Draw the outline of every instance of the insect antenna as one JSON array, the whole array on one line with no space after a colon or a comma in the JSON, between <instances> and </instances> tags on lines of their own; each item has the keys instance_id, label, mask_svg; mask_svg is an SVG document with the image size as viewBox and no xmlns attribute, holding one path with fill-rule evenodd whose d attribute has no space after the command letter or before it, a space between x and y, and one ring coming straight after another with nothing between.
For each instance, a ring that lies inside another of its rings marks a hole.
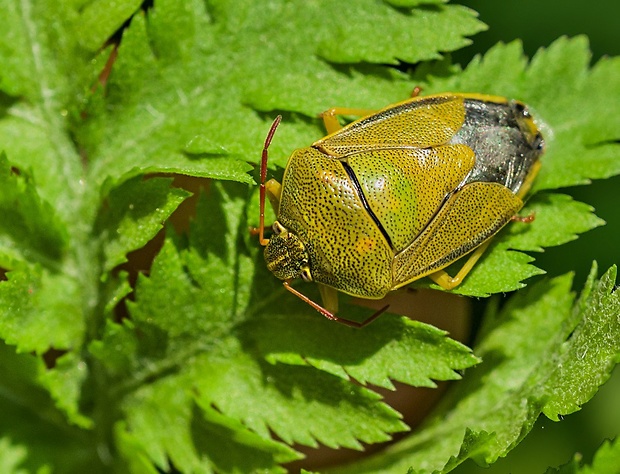
<instances>
[{"instance_id":1,"label":"insect antenna","mask_svg":"<svg viewBox=\"0 0 620 474\"><path fill-rule=\"evenodd\" d=\"M262 246L266 246L270 239L265 239L264 234L265 207L266 191L265 183L266 181L268 157L268 150L276 130L283 116L278 115L273 122L265 140L262 152L261 159L260 186L259 222L259 241Z\"/></svg>"},{"instance_id":2,"label":"insect antenna","mask_svg":"<svg viewBox=\"0 0 620 474\"><path fill-rule=\"evenodd\" d=\"M283 282L284 288L293 294L309 305L321 314L328 319L350 327L359 329L365 327L376 319L388 309L390 305L387 305L377 311L365 320L361 322L354 321L343 318L336 315L311 299L290 285L290 280L288 280Z\"/></svg>"}]
</instances>

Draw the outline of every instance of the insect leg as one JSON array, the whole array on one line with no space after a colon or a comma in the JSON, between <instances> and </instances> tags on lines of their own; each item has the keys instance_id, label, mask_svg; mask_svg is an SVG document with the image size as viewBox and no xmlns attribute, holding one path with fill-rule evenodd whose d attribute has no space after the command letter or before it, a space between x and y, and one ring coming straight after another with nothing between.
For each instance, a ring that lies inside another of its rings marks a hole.
<instances>
[{"instance_id":1,"label":"insect leg","mask_svg":"<svg viewBox=\"0 0 620 474\"><path fill-rule=\"evenodd\" d=\"M488 241L479 246L468 258L464 265L459 271L456 276L452 277L443 269L429 275L432 280L446 290L452 289L459 285L468 273L469 273L490 244L490 239Z\"/></svg>"},{"instance_id":2,"label":"insect leg","mask_svg":"<svg viewBox=\"0 0 620 474\"><path fill-rule=\"evenodd\" d=\"M372 114L376 112L376 110L351 108L335 107L322 112L319 116L323 119L326 130L328 134L334 133L342 128L342 126L337 119L337 116L342 115L364 116Z\"/></svg>"},{"instance_id":3,"label":"insect leg","mask_svg":"<svg viewBox=\"0 0 620 474\"><path fill-rule=\"evenodd\" d=\"M349 108L343 107L332 107L318 115L323 119L326 130L329 134L336 132L342 128L336 116L349 115L361 117L373 114L377 112L377 110L373 109ZM422 90L421 87L416 86L410 94L413 99L418 96Z\"/></svg>"},{"instance_id":4,"label":"insect leg","mask_svg":"<svg viewBox=\"0 0 620 474\"><path fill-rule=\"evenodd\" d=\"M521 216L515 215L510 219L514 222L520 222L529 224L535 220L535 214L536 213L532 212L529 215L525 216Z\"/></svg>"}]
</instances>

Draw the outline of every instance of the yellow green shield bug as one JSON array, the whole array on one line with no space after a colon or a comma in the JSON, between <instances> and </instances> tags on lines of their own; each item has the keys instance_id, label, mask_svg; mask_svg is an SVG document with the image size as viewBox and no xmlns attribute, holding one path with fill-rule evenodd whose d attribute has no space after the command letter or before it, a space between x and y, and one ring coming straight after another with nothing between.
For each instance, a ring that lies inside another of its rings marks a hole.
<instances>
[{"instance_id":1,"label":"yellow green shield bug","mask_svg":"<svg viewBox=\"0 0 620 474\"><path fill-rule=\"evenodd\" d=\"M276 119L266 139L261 164L260 239L269 271L284 282L285 287L327 317L354 326L364 325L337 317L338 291L361 298L380 299L390 292L426 276L445 289L451 289L460 283L483 253L490 239L517 214L539 169L544 146L542 136L524 104L501 97L478 94L444 93L422 97L414 97L372 113L353 109L332 109L322 114L328 134L308 147L296 150L289 159L281 184L274 180L266 181L268 148L280 120ZM318 283L324 304L319 305L289 284L297 278ZM267 195L278 215L270 238L264 237L264 208ZM461 270L452 278L443 269L468 254ZM336 115L366 115L342 128L337 121Z\"/></svg>"}]
</instances>

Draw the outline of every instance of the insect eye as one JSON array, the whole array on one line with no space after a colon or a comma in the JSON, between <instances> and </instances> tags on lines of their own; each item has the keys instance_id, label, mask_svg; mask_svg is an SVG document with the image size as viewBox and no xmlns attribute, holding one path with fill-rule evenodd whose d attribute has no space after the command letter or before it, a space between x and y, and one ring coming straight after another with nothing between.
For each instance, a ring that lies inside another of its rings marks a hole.
<instances>
[{"instance_id":1,"label":"insect eye","mask_svg":"<svg viewBox=\"0 0 620 474\"><path fill-rule=\"evenodd\" d=\"M306 282L311 282L312 280L312 276L309 268L307 267L303 267L301 270L300 277Z\"/></svg>"},{"instance_id":2,"label":"insect eye","mask_svg":"<svg viewBox=\"0 0 620 474\"><path fill-rule=\"evenodd\" d=\"M277 221L276 220L272 226L272 229L275 235L279 235L284 232L285 232L286 229Z\"/></svg>"}]
</instances>

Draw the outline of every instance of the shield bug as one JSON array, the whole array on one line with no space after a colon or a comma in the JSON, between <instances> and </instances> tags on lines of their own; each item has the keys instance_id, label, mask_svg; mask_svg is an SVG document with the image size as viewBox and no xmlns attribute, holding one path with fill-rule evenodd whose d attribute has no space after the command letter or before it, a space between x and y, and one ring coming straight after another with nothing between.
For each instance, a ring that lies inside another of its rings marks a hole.
<instances>
[{"instance_id":1,"label":"shield bug","mask_svg":"<svg viewBox=\"0 0 620 474\"><path fill-rule=\"evenodd\" d=\"M330 109L322 114L328 135L306 148L296 150L289 159L281 184L274 180L266 181L268 148L280 120L275 120L266 139L261 161L260 239L269 271L284 282L286 288L328 318L354 326L363 326L387 308L382 309L362 324L337 317L338 291L360 298L380 299L390 292L426 276L447 290L456 287L472 268L496 233L516 216L539 169L544 146L542 136L524 104L501 97L478 94L446 93L423 97L414 97L372 113L354 109ZM323 302L319 305L289 284L297 278L318 283ZM266 195L278 214L270 239L264 236L264 209ZM443 269L464 256L464 264L453 278ZM342 128L338 122L337 115L366 115Z\"/></svg>"}]
</instances>

